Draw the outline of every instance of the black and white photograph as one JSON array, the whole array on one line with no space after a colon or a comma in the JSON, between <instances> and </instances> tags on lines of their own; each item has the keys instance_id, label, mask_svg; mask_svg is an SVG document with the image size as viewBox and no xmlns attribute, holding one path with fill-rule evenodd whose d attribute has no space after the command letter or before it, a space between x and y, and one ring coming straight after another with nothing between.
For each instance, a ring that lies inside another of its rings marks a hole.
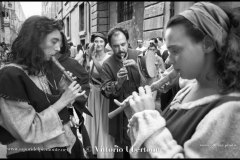
<instances>
[{"instance_id":1,"label":"black and white photograph","mask_svg":"<svg viewBox=\"0 0 240 160\"><path fill-rule=\"evenodd\" d=\"M17 158L30 159L38 158L43 159L108 159L195 158L240 158L240 1L63 1L0 1L0 159L6 159Z\"/></svg>"}]
</instances>

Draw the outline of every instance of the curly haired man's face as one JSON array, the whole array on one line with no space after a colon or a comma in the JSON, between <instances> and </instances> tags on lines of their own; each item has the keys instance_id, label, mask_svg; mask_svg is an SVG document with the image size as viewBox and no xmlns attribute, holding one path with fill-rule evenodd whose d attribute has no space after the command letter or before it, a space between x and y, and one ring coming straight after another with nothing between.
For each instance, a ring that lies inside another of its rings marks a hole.
<instances>
[{"instance_id":1,"label":"curly haired man's face","mask_svg":"<svg viewBox=\"0 0 240 160\"><path fill-rule=\"evenodd\" d=\"M118 31L120 32L116 32L115 35L114 33L111 39L111 47L114 53L117 57L121 58L121 54L123 53L126 54L127 52L128 46L128 42L125 36L122 32Z\"/></svg>"},{"instance_id":2,"label":"curly haired man's face","mask_svg":"<svg viewBox=\"0 0 240 160\"><path fill-rule=\"evenodd\" d=\"M60 51L62 40L62 38L59 30L56 30L52 32L47 35L44 39L40 45L40 47L43 51L45 55L45 59L48 60L50 60L51 57Z\"/></svg>"}]
</instances>

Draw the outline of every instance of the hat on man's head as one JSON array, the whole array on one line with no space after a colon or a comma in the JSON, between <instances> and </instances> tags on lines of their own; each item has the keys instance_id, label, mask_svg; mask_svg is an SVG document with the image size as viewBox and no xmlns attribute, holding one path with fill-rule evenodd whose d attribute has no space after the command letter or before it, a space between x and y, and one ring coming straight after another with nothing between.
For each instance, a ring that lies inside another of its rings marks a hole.
<instances>
[{"instance_id":1,"label":"hat on man's head","mask_svg":"<svg viewBox=\"0 0 240 160\"><path fill-rule=\"evenodd\" d=\"M102 40L103 38L105 42L105 46L107 43L107 39L105 35L106 34L104 34L100 32L95 32L97 33L93 33L90 40L93 44L95 38L98 37L102 38Z\"/></svg>"}]
</instances>

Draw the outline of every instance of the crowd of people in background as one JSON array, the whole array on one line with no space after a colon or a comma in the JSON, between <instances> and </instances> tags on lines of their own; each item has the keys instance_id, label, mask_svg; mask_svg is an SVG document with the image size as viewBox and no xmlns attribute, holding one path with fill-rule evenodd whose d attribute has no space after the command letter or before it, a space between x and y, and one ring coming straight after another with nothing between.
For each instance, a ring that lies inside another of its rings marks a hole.
<instances>
[{"instance_id":1,"label":"crowd of people in background","mask_svg":"<svg viewBox=\"0 0 240 160\"><path fill-rule=\"evenodd\" d=\"M124 113L123 113L110 121L107 114L117 108L117 106L114 102L114 97L121 101L128 97L133 91L137 91L138 87L141 85L139 72L140 72L136 65L138 56L143 52L150 51L154 53L156 59L153 63L154 63L158 72L155 78L160 78L168 66L166 62L168 54L166 47L163 50L164 43L163 38L159 37L143 41L144 40L137 40L138 47L134 49L130 46L128 31L123 28L117 28L110 31L110 36L100 32L93 33L90 38L91 42L84 45L80 44L74 45L72 41L67 43L67 41L63 32L61 32L63 41L62 52L59 57L59 62L63 64L69 70L75 74L79 74L73 69L77 66L75 63L78 63L79 73L82 73L77 77L82 77L85 71L88 75L88 82L90 89L88 98L85 105L93 116L84 115L84 130L87 134L85 132L85 146L86 148L86 143L91 146L91 151L87 154L89 157L94 156L97 158L113 158L130 157L125 148L128 147L132 147L130 141L127 135L127 127L128 119ZM2 68L7 60L7 54L9 50L4 42L0 45L1 57ZM104 152L99 152L98 150L104 147L114 150L116 147L120 147L124 149L124 153ZM158 92L156 99L159 108L161 108L160 92ZM74 63L75 66L72 70L69 63ZM122 53L125 53L124 63L121 55ZM108 67L106 64L102 66L105 61L109 61ZM49 80L53 83L51 75L48 75ZM115 90L115 81L118 82L117 88ZM125 83L126 73L128 75L128 79ZM78 114L78 117L82 118L82 114ZM58 77L57 81L59 84L60 78ZM118 46L124 45L123 49ZM122 71L123 64L125 67ZM55 68L54 72L58 72ZM60 76L60 72L56 75ZM70 62L70 59L75 60ZM64 64L66 60L69 61Z\"/></svg>"},{"instance_id":2,"label":"crowd of people in background","mask_svg":"<svg viewBox=\"0 0 240 160\"><path fill-rule=\"evenodd\" d=\"M2 65L3 67L4 64L7 60L7 53L10 51L9 46L9 45L4 42L0 43L0 69Z\"/></svg>"}]
</instances>

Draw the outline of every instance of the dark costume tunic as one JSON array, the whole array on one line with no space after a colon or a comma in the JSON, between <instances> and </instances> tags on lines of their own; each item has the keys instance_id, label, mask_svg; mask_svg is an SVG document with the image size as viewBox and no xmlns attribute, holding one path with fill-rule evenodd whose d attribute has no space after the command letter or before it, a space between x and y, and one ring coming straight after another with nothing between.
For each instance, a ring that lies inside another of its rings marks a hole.
<instances>
[{"instance_id":1,"label":"dark costume tunic","mask_svg":"<svg viewBox=\"0 0 240 160\"><path fill-rule=\"evenodd\" d=\"M64 144L68 143L68 140L64 138L64 130L63 126L69 122L69 117L70 115L66 107L61 111L57 114L62 122L62 126L59 122L61 121L53 119L52 123L56 123L57 124L52 124L45 118L48 118L50 122L51 118L59 118L54 115L47 115L53 113L53 110L49 107L53 104L60 98L60 95L52 95L44 92L40 89L35 84L24 71L24 70L18 67L14 66L9 66L1 69L0 72L0 100L2 97L1 111L3 111L3 108L8 102L12 104L16 102L16 106L22 107L18 109L24 109L25 106L30 105L36 111L29 110L29 114L32 113L35 121L29 120L31 124L27 130L26 136L31 136L32 139L27 139L23 141L22 139L16 138L16 133L23 133L22 131L26 129L19 126L13 132L11 125L11 131L5 128L9 127L0 127L0 140L2 144L7 144L9 147L12 144L19 144L23 145L28 146L28 148L32 145L34 146L39 145L34 141L38 140L41 141L41 138L42 137L36 134L40 133L47 136L42 139L50 140L52 145L59 146L58 144ZM75 137L76 141L71 149L71 154L67 152L66 147L53 147L50 149L56 149L50 151L28 150L24 152L21 151L17 153L11 154L6 157L11 158L66 158L75 157L82 158L84 157L81 142ZM77 137L76 128L71 127L71 129L67 131L67 137L70 130L70 137L73 136ZM62 138L63 142L58 142L59 135ZM45 135L46 129L49 129L49 135ZM27 140L28 141L32 141L37 144L28 144ZM44 146L47 144L44 142L38 144ZM17 123L19 124L22 123L20 119ZM49 110L49 113L44 112L45 110ZM51 128L53 125L57 126L55 128ZM56 138L51 140L51 136ZM25 127L25 124L20 124L24 127ZM22 138L25 139L25 133ZM15 122L9 123L14 125ZM34 126L36 128L33 131ZM15 136L11 135L15 133Z\"/></svg>"},{"instance_id":2,"label":"dark costume tunic","mask_svg":"<svg viewBox=\"0 0 240 160\"><path fill-rule=\"evenodd\" d=\"M122 86L119 90L115 90L115 83L117 80L117 73L123 66L121 60L116 57L113 53L103 64L103 74L102 79L103 83L102 88L102 92L106 97L110 98L110 105L109 112L113 111L114 110L119 107L114 103L114 101L112 100L116 99L121 102L122 101L130 95L131 95L133 91L138 91L138 87L140 86L140 82L141 80L139 72L137 66L130 66L126 67L128 71L128 75L129 79L124 82ZM109 120L109 134L113 136L115 139L117 145L121 147L125 148L125 146L130 146L130 140L127 134L127 128L128 120L124 112L123 112ZM126 59L134 59L137 63L137 56L139 55L140 51L132 50L133 49L128 49L128 58ZM108 90L109 86L111 91Z\"/></svg>"},{"instance_id":3,"label":"dark costume tunic","mask_svg":"<svg viewBox=\"0 0 240 160\"><path fill-rule=\"evenodd\" d=\"M240 153L238 147L240 143L239 135L240 131L239 127L239 108L240 94L239 92L235 92L224 95L217 94L204 97L194 101L182 103L183 98L188 94L191 89L191 84L179 91L171 104L163 111L161 116L157 110L145 110L134 114L129 123L130 135L132 142L132 147L136 150L130 153L133 158L141 158L145 157L160 158L178 158L182 157L191 158L197 158L232 157L239 157ZM146 147L147 149L140 152L135 149Z\"/></svg>"},{"instance_id":4,"label":"dark costume tunic","mask_svg":"<svg viewBox=\"0 0 240 160\"><path fill-rule=\"evenodd\" d=\"M170 105L166 108L162 114L166 121L166 126L172 134L173 138L176 140L179 145L183 146L184 143L191 138L195 131L197 126L200 122L208 113L209 112L216 107L220 106L220 105L229 101L240 101L239 97L236 97L226 96L224 97L216 100L210 103L200 105L189 110L182 110L184 109L178 110L170 110ZM182 104L176 103L173 105L180 105Z\"/></svg>"},{"instance_id":5,"label":"dark costume tunic","mask_svg":"<svg viewBox=\"0 0 240 160\"><path fill-rule=\"evenodd\" d=\"M80 83L81 89L86 91L84 94L89 95L90 90L89 81L89 75L83 66L76 61L75 59L71 58L70 57L70 52L61 56L58 60L61 65L68 71L70 71L73 75L77 77L76 81L77 81L79 85ZM78 116L80 122L78 123L80 124L79 129L80 134L82 134L83 138L83 145L88 154L89 157L92 157L92 153L90 149L86 149L90 147L90 140L86 128L84 124L84 118L82 115L83 112L87 114L87 116L92 116L90 115L92 114L88 115L89 113L85 105L88 99L83 97L85 96L79 96L73 104L74 107ZM54 83L59 84L63 74L58 67L54 64L53 63L51 70L52 72L47 74L47 76L49 80L53 85ZM54 86L50 86L52 93L56 94L60 94L58 89L54 87L58 87L60 86L56 86L52 85Z\"/></svg>"}]
</instances>

